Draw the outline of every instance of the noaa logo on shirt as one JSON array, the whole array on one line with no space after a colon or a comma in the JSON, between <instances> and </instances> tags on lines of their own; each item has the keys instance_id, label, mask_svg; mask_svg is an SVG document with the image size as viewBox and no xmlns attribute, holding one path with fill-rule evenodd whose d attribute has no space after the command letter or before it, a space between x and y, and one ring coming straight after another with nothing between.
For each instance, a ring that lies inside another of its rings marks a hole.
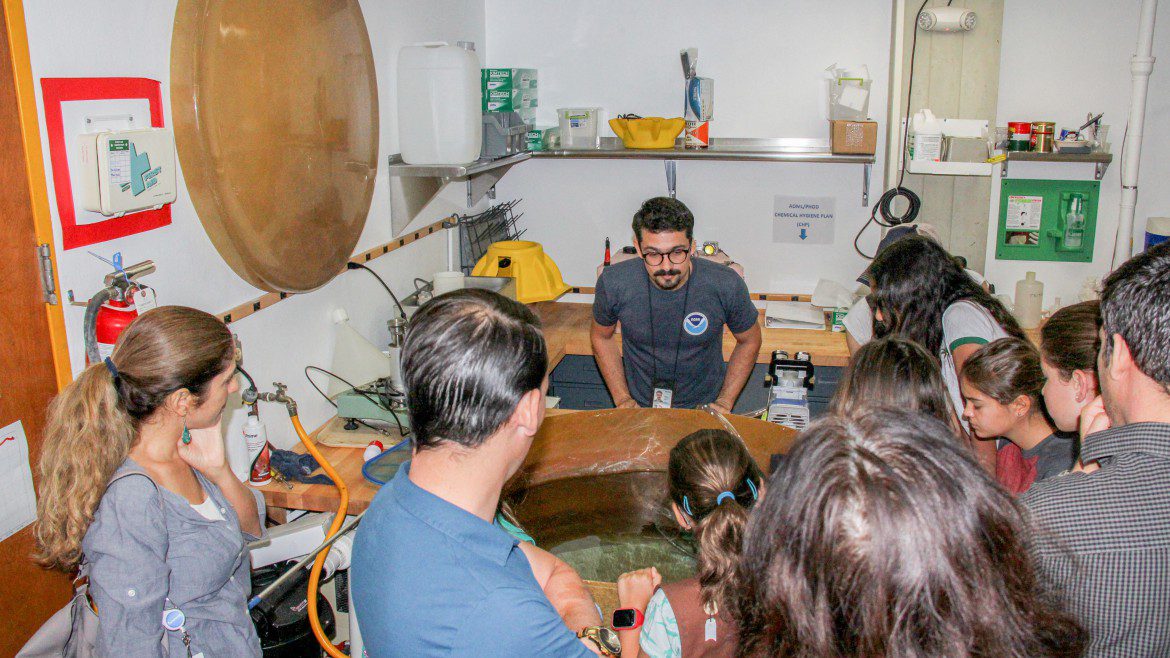
<instances>
[{"instance_id":1,"label":"noaa logo on shirt","mask_svg":"<svg viewBox=\"0 0 1170 658\"><path fill-rule=\"evenodd\" d=\"M702 312L693 312L685 316L683 323L685 332L693 336L697 336L701 335L708 329L709 323L707 318Z\"/></svg>"}]
</instances>

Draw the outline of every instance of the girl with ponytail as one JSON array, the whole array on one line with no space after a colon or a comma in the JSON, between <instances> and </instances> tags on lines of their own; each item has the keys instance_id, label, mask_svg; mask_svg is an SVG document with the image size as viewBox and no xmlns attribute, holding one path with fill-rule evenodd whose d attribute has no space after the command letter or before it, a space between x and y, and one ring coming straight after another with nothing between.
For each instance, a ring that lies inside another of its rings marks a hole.
<instances>
[{"instance_id":1,"label":"girl with ponytail","mask_svg":"<svg viewBox=\"0 0 1170 658\"><path fill-rule=\"evenodd\" d=\"M704 429L695 432L682 439L670 452L668 470L668 489L673 513L680 526L693 532L698 543L697 573L694 578L663 585L656 569L652 567L622 575L618 582L619 604L645 614L641 628L620 632L624 658L645 654L654 657L730 657L735 655L738 632L729 612L737 585L735 576L740 557L743 532L751 509L763 494L763 473L740 439L723 430Z\"/></svg>"},{"instance_id":2,"label":"girl with ponytail","mask_svg":"<svg viewBox=\"0 0 1170 658\"><path fill-rule=\"evenodd\" d=\"M121 334L110 357L85 369L50 405L41 460L37 523L38 559L45 566L89 576L89 591L99 616L98 654L113 656L261 656L259 641L245 605L250 591L249 560L243 543L263 534L264 507L259 493L244 486L228 468L220 423L228 396L237 390L235 341L225 325L213 316L191 308L168 306L146 311ZM169 631L162 626L164 609L179 609L185 617L184 631Z\"/></svg>"}]
</instances>

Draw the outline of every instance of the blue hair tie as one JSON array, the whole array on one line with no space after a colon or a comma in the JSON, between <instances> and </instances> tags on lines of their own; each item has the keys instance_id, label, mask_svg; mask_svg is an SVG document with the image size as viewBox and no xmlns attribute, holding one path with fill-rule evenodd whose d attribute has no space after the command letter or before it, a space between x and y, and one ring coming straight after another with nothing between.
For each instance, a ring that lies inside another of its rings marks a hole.
<instances>
[{"instance_id":1,"label":"blue hair tie","mask_svg":"<svg viewBox=\"0 0 1170 658\"><path fill-rule=\"evenodd\" d=\"M119 373L116 367L113 363L110 357L105 357L103 361L107 369L110 373L112 377L116 379L119 377Z\"/></svg>"},{"instance_id":2,"label":"blue hair tie","mask_svg":"<svg viewBox=\"0 0 1170 658\"><path fill-rule=\"evenodd\" d=\"M683 508L687 515L694 517L694 514L691 509L689 503L688 499L686 495L682 497Z\"/></svg>"},{"instance_id":3,"label":"blue hair tie","mask_svg":"<svg viewBox=\"0 0 1170 658\"><path fill-rule=\"evenodd\" d=\"M750 477L746 478L746 482L752 494L754 500L758 500L759 496L758 497L758 492L756 486L753 482Z\"/></svg>"},{"instance_id":4,"label":"blue hair tie","mask_svg":"<svg viewBox=\"0 0 1170 658\"><path fill-rule=\"evenodd\" d=\"M735 494L729 491L722 491L718 496L716 500L716 505L719 506L727 499L735 500Z\"/></svg>"}]
</instances>

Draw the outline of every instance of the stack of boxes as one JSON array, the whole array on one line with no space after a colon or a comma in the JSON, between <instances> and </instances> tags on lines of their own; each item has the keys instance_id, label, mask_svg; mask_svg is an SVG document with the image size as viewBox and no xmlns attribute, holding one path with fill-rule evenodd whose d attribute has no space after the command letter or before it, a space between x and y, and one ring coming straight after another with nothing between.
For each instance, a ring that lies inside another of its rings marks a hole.
<instances>
[{"instance_id":1,"label":"stack of boxes","mask_svg":"<svg viewBox=\"0 0 1170 658\"><path fill-rule=\"evenodd\" d=\"M535 116L538 103L538 73L536 69L518 68L483 68L481 72L482 110L486 113L516 112L520 115L520 119L531 128L526 135L527 150L536 151L552 148L556 145L555 138L556 128L535 128Z\"/></svg>"},{"instance_id":2,"label":"stack of boxes","mask_svg":"<svg viewBox=\"0 0 1170 658\"><path fill-rule=\"evenodd\" d=\"M537 104L537 82L537 69L501 68L483 68L481 72L482 112L518 112L527 124L534 121Z\"/></svg>"},{"instance_id":3,"label":"stack of boxes","mask_svg":"<svg viewBox=\"0 0 1170 658\"><path fill-rule=\"evenodd\" d=\"M535 115L538 104L538 75L536 69L518 68L483 68L481 73L482 110L485 114L516 112L521 121L531 129L526 132L525 141L527 150L542 150L550 147L548 129L535 129Z\"/></svg>"}]
</instances>

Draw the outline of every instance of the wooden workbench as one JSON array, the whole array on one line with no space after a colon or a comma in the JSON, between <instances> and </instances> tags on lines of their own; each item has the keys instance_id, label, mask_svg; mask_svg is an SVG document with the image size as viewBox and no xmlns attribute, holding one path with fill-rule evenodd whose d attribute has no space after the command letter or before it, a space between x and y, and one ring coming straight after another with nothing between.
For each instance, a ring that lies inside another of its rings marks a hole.
<instances>
[{"instance_id":1,"label":"wooden workbench","mask_svg":"<svg viewBox=\"0 0 1170 658\"><path fill-rule=\"evenodd\" d=\"M542 302L530 305L541 319L548 348L550 370L558 364L565 355L593 355L590 340L590 329L592 322L592 305L585 303ZM782 349L793 355L801 350L811 354L814 365L823 366L844 366L848 364L849 355L844 333L825 330L803 330L762 328L762 342L756 363L769 363L773 351ZM723 339L724 358L729 358L735 346L734 336L725 329ZM763 328L763 311L760 309L760 323Z\"/></svg>"}]
</instances>

